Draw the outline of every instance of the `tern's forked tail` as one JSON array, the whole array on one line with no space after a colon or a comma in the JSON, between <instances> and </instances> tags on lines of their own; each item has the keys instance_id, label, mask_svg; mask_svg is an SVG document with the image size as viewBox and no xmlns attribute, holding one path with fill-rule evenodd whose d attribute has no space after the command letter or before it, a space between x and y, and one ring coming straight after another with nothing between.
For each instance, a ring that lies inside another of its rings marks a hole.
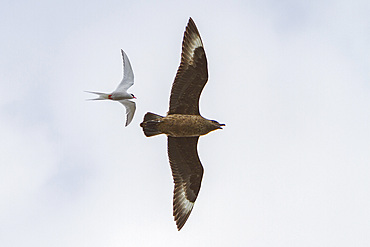
<instances>
[{"instance_id":1,"label":"tern's forked tail","mask_svg":"<svg viewBox=\"0 0 370 247\"><path fill-rule=\"evenodd\" d=\"M144 117L144 120L140 125L143 129L145 135L148 137L154 136L163 133L159 130L158 129L158 125L163 117L159 115L153 113L147 112Z\"/></svg>"},{"instance_id":2,"label":"tern's forked tail","mask_svg":"<svg viewBox=\"0 0 370 247\"><path fill-rule=\"evenodd\" d=\"M98 98L90 99L88 100L103 100L110 99L111 95L109 94L97 92L86 91L84 92L92 93L100 96Z\"/></svg>"}]
</instances>

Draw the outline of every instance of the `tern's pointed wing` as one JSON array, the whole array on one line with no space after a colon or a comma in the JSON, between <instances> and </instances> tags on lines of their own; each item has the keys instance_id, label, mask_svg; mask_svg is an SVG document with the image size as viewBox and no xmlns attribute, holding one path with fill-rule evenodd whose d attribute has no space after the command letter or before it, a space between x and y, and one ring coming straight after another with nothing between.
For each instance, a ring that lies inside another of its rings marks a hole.
<instances>
[{"instance_id":1,"label":"tern's pointed wing","mask_svg":"<svg viewBox=\"0 0 370 247\"><path fill-rule=\"evenodd\" d=\"M119 100L119 102L125 106L126 110L126 122L125 126L128 126L131 122L133 118L136 108L136 103L132 101L128 100Z\"/></svg>"},{"instance_id":2,"label":"tern's pointed wing","mask_svg":"<svg viewBox=\"0 0 370 247\"><path fill-rule=\"evenodd\" d=\"M168 114L184 114L199 115L199 97L208 79L207 61L201 38L194 21L190 18L184 34L182 46L181 62L176 75L171 91L169 111Z\"/></svg>"},{"instance_id":3,"label":"tern's pointed wing","mask_svg":"<svg viewBox=\"0 0 370 247\"><path fill-rule=\"evenodd\" d=\"M203 172L203 168L198 156L197 149L198 137L172 137L168 136L168 154L170 163L175 186L174 188L173 205L173 213L178 230L180 230L188 219L200 189Z\"/></svg>"},{"instance_id":4,"label":"tern's pointed wing","mask_svg":"<svg viewBox=\"0 0 370 247\"><path fill-rule=\"evenodd\" d=\"M115 91L127 91L127 89L131 87L134 83L134 76L132 68L128 57L125 52L121 49L122 56L123 62L123 78L121 82L118 86Z\"/></svg>"}]
</instances>

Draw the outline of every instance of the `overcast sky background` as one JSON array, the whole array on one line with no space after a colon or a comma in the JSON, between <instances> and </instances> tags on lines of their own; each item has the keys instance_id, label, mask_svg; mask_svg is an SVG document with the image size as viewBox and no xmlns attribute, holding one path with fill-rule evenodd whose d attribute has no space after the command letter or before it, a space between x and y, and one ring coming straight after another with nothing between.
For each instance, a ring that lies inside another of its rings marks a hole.
<instances>
[{"instance_id":1,"label":"overcast sky background","mask_svg":"<svg viewBox=\"0 0 370 247\"><path fill-rule=\"evenodd\" d=\"M370 28L370 1L327 1L152 1L44 1L2 1L0 11L1 34L0 48L0 246L64 246L112 247L121 246L252 246L256 247L287 246L370 246ZM179 233L171 216L173 184L168 160L165 135L146 139L139 125L146 111L166 115L171 86L179 65L183 32L190 16L194 19L202 37L209 64L209 81L201 96L200 109L203 116L226 124L225 128L200 138L198 149L205 171L199 196L188 221ZM115 89L122 77L121 47L128 54L135 74L135 84L130 90L137 98L137 112L130 126L125 129L125 110L119 103L85 101L92 97L83 90L109 92Z\"/></svg>"}]
</instances>

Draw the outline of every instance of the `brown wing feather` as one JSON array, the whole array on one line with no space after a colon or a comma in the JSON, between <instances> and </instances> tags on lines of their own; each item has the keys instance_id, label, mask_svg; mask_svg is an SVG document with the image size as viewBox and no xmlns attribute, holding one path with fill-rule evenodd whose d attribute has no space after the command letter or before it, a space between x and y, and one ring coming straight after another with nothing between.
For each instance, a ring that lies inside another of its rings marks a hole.
<instances>
[{"instance_id":1,"label":"brown wing feather","mask_svg":"<svg viewBox=\"0 0 370 247\"><path fill-rule=\"evenodd\" d=\"M199 110L199 97L208 79L207 61L201 38L194 21L190 18L184 34L182 46L181 62L179 67L172 87L170 99L170 105L168 114L181 114L200 115Z\"/></svg>"},{"instance_id":2,"label":"brown wing feather","mask_svg":"<svg viewBox=\"0 0 370 247\"><path fill-rule=\"evenodd\" d=\"M168 154L170 163L175 186L174 188L173 207L173 214L178 230L181 229L187 220L192 210L195 201L199 192L203 174L203 168L198 156L197 149L198 137L172 137L168 136Z\"/></svg>"}]
</instances>

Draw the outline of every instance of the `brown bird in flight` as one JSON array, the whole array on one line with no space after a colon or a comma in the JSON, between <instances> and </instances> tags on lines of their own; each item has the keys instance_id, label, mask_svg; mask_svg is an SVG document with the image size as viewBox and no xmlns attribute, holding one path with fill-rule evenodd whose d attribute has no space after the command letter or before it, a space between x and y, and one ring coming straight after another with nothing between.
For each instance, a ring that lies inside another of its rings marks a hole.
<instances>
[{"instance_id":1,"label":"brown bird in flight","mask_svg":"<svg viewBox=\"0 0 370 247\"><path fill-rule=\"evenodd\" d=\"M179 67L172 87L169 108L166 118L149 112L144 116L144 120L140 125L143 129L145 135L149 137L165 133L168 137L168 155L174 181L173 214L178 230L181 230L188 218L191 212L200 189L203 173L203 169L197 151L197 145L199 137L217 129L222 129L223 124L218 123L217 121L205 119L200 115L199 108L199 97L208 79L207 61L201 38L194 21L190 18L184 34L182 46L181 62Z\"/></svg>"}]
</instances>

